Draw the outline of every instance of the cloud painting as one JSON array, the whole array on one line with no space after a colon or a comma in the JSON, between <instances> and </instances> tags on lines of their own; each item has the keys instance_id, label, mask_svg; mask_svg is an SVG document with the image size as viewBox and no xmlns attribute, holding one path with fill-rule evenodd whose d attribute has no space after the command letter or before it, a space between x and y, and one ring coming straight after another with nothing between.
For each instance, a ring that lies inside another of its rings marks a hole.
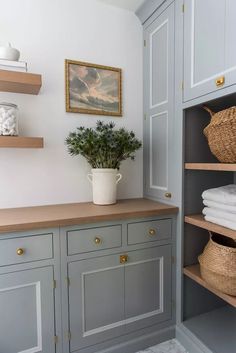
<instances>
[{"instance_id":1,"label":"cloud painting","mask_svg":"<svg viewBox=\"0 0 236 353\"><path fill-rule=\"evenodd\" d=\"M67 111L83 113L121 116L121 69L107 67L85 63L66 60L67 100Z\"/></svg>"}]
</instances>

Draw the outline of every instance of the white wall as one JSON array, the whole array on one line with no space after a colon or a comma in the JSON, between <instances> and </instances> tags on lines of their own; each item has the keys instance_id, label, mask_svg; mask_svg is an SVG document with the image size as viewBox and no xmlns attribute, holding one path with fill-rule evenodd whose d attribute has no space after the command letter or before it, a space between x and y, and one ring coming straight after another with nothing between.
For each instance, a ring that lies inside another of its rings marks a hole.
<instances>
[{"instance_id":1,"label":"white wall","mask_svg":"<svg viewBox=\"0 0 236 353\"><path fill-rule=\"evenodd\" d=\"M16 47L20 49L22 54L20 59L28 62L30 72L42 73L43 85L39 95L35 96L20 94L0 93L0 101L15 102L20 108L20 134L27 136L44 136L45 149L0 149L0 208L61 203L90 201L92 197L91 188L85 176L90 169L86 161L81 157L72 157L68 155L64 141L69 132L81 125L93 126L100 116L65 113L64 80L64 58L123 68L123 103L124 117L118 118L101 117L104 121L114 120L118 126L124 126L135 131L138 137L142 139L142 31L140 23L133 13L91 0L0 0L0 39L1 45L9 41ZM121 167L121 171L124 177L118 189L118 198L129 198L142 196L142 152L139 151L135 162L125 161Z\"/></svg>"}]
</instances>

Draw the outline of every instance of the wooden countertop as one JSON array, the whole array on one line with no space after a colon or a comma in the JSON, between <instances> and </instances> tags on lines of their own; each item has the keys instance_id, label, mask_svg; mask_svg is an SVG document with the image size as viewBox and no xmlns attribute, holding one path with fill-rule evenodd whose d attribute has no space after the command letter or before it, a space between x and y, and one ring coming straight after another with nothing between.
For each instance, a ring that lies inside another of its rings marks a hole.
<instances>
[{"instance_id":1,"label":"wooden countertop","mask_svg":"<svg viewBox=\"0 0 236 353\"><path fill-rule=\"evenodd\" d=\"M173 214L178 213L178 208L150 200L141 198L139 199L135 199L119 200L116 205L100 206L95 205L92 203L79 203L41 206L7 209L0 209L0 233L45 228L82 224L121 219L146 217Z\"/></svg>"}]
</instances>

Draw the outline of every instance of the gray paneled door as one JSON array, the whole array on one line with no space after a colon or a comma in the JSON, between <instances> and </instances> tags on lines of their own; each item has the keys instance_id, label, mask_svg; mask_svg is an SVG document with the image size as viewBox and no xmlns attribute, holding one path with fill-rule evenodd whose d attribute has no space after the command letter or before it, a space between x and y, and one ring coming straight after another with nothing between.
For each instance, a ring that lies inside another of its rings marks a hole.
<instances>
[{"instance_id":1,"label":"gray paneled door","mask_svg":"<svg viewBox=\"0 0 236 353\"><path fill-rule=\"evenodd\" d=\"M120 264L120 254L72 262L68 264L68 274L70 279L69 296L69 323L71 335L70 348L70 352L78 350L84 347L98 343L140 328L153 325L159 322L167 320L171 318L171 245L142 250L133 251L127 253L128 259L125 264Z\"/></svg>"},{"instance_id":2,"label":"gray paneled door","mask_svg":"<svg viewBox=\"0 0 236 353\"><path fill-rule=\"evenodd\" d=\"M186 101L206 94L236 83L236 47L235 43L236 23L235 19L236 9L236 0L190 0L185 2L184 21L184 100Z\"/></svg>"},{"instance_id":3,"label":"gray paneled door","mask_svg":"<svg viewBox=\"0 0 236 353\"><path fill-rule=\"evenodd\" d=\"M22 271L0 275L0 353L55 353L54 334L54 304L53 281L53 269L49 267Z\"/></svg>"},{"instance_id":4,"label":"gray paneled door","mask_svg":"<svg viewBox=\"0 0 236 353\"><path fill-rule=\"evenodd\" d=\"M70 348L70 353L81 348L98 343L123 334L124 332L123 322L124 318L124 265L120 265L119 255L114 255L73 262L68 264L68 275L70 279L69 294L69 323L71 335Z\"/></svg>"},{"instance_id":5,"label":"gray paneled door","mask_svg":"<svg viewBox=\"0 0 236 353\"><path fill-rule=\"evenodd\" d=\"M173 3L145 29L144 36L146 45L144 49L144 109L145 113L144 128L144 187L146 195L155 197L162 200L170 200L174 203L174 177L173 173L174 153L173 143L174 113L174 3ZM171 194L173 198L167 198Z\"/></svg>"}]
</instances>

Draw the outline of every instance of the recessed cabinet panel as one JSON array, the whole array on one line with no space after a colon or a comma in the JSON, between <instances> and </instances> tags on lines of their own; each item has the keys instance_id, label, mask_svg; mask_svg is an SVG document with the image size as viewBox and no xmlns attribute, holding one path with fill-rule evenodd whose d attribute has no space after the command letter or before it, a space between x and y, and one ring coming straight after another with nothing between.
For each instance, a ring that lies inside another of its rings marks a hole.
<instances>
[{"instance_id":1,"label":"recessed cabinet panel","mask_svg":"<svg viewBox=\"0 0 236 353\"><path fill-rule=\"evenodd\" d=\"M168 100L168 92L167 88L168 86L168 20L166 20L152 32L150 36L150 53L151 51L150 60L150 89L151 95L150 107L152 108L167 102Z\"/></svg>"},{"instance_id":2,"label":"recessed cabinet panel","mask_svg":"<svg viewBox=\"0 0 236 353\"><path fill-rule=\"evenodd\" d=\"M0 275L0 353L55 353L55 346L53 341L54 333L54 310L52 282L53 282L53 270L50 268L43 268L23 271Z\"/></svg>"},{"instance_id":3,"label":"recessed cabinet panel","mask_svg":"<svg viewBox=\"0 0 236 353\"><path fill-rule=\"evenodd\" d=\"M236 5L234 0L222 0L218 1L212 0L190 0L185 2L184 19L184 100L187 101L210 93L236 83L236 51L234 34L236 29L235 19Z\"/></svg>"},{"instance_id":4,"label":"recessed cabinet panel","mask_svg":"<svg viewBox=\"0 0 236 353\"><path fill-rule=\"evenodd\" d=\"M135 329L151 325L171 318L171 246L167 245L128 253L129 259L125 267L125 310L127 330L132 330L135 326Z\"/></svg>"},{"instance_id":5,"label":"recessed cabinet panel","mask_svg":"<svg viewBox=\"0 0 236 353\"><path fill-rule=\"evenodd\" d=\"M174 191L175 187L174 176L175 154L173 142L174 138L174 21L174 14L175 4L171 3L145 30L144 35L147 44L144 48L144 108L145 112L144 129L144 188L145 196L150 197L154 197L161 201L164 200L171 203L175 203L175 195Z\"/></svg>"},{"instance_id":6,"label":"recessed cabinet panel","mask_svg":"<svg viewBox=\"0 0 236 353\"><path fill-rule=\"evenodd\" d=\"M222 29L225 21L224 16L225 6L224 1L207 0L192 0L192 11L191 46L191 82L192 86L200 85L202 81L206 80L215 75L215 74L224 70L224 32Z\"/></svg>"},{"instance_id":7,"label":"recessed cabinet panel","mask_svg":"<svg viewBox=\"0 0 236 353\"><path fill-rule=\"evenodd\" d=\"M159 114L152 116L150 122L150 138L151 136L150 143L150 183L151 187L156 189L167 190L167 186L168 182L167 177L168 148L168 112L164 112Z\"/></svg>"},{"instance_id":8,"label":"recessed cabinet panel","mask_svg":"<svg viewBox=\"0 0 236 353\"><path fill-rule=\"evenodd\" d=\"M94 259L73 262L68 264L68 274L70 279L69 296L69 310L71 337L70 351L74 351L90 345L92 345L114 337L119 336L124 333L124 329L122 320L124 320L124 266L120 264L120 258L118 254Z\"/></svg>"}]
</instances>

